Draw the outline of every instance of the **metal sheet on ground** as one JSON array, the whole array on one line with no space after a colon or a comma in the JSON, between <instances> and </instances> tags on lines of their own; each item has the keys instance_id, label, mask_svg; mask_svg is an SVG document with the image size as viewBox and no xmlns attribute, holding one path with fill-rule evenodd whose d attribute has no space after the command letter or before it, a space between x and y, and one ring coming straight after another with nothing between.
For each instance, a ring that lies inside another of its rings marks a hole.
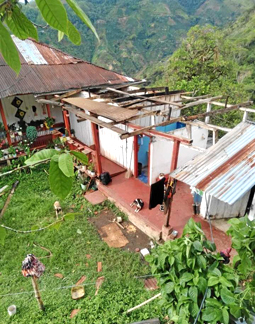
<instances>
[{"instance_id":1,"label":"metal sheet on ground","mask_svg":"<svg viewBox=\"0 0 255 324\"><path fill-rule=\"evenodd\" d=\"M129 242L116 223L112 223L108 225L106 225L104 226L99 229L99 233L101 237L108 245L110 247L120 248L125 246L125 245L129 243Z\"/></svg>"}]
</instances>

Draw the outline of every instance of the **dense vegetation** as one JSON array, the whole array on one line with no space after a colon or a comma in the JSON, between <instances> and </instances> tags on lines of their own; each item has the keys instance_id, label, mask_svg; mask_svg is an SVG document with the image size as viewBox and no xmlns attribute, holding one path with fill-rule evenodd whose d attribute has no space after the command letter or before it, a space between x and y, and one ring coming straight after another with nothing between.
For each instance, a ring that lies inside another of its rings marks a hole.
<instances>
[{"instance_id":1,"label":"dense vegetation","mask_svg":"<svg viewBox=\"0 0 255 324\"><path fill-rule=\"evenodd\" d=\"M130 314L124 314L127 309L136 305L151 297L154 293L144 289L143 282L135 277L150 273L149 268L141 262L138 254L111 248L101 240L96 230L88 219L105 207L112 210L118 215L119 211L113 206L109 204L102 206L93 206L86 202L82 195L78 184L76 183L70 196L60 202L65 214L72 211L78 213L73 221L65 221L58 230L50 229L32 234L19 234L8 231L4 246L0 245L0 314L0 323L5 324L10 322L19 324L32 323L81 323L92 324L129 323L152 317L163 317L156 301ZM19 178L20 182L1 222L10 227L21 230L28 230L35 225L40 227L54 222L56 216L52 205L56 199L50 190L48 180L44 170L48 171L48 165L42 165L28 174L24 173L18 173L0 178L0 188L8 183L9 187ZM46 308L44 313L40 312L32 291L31 279L22 277L21 270L22 261L29 252L41 258L41 262L47 267L39 282L39 286L42 291L42 299ZM74 284L84 275L87 277L85 281L85 297L79 300L72 300L70 289L59 289L59 287L67 287ZM97 296L95 296L95 280L101 276L106 276ZM17 314L10 318L7 312L7 307L13 304L17 305ZM70 321L70 316L72 309L80 309L79 313ZM103 271L97 274L97 261L102 261ZM49 253L40 247L44 247L52 252L52 257L48 258ZM10 293L19 293L30 292L22 294L6 296L1 296ZM63 280L53 275L57 273L63 274ZM0 202L1 209L7 196L5 195Z\"/></svg>"},{"instance_id":2,"label":"dense vegetation","mask_svg":"<svg viewBox=\"0 0 255 324\"><path fill-rule=\"evenodd\" d=\"M233 240L233 246L239 254L234 259L233 265L223 263L223 259L220 254L215 252L215 245L206 239L205 235L201 229L200 223L195 223L193 219L189 220L184 229L181 237L174 241L169 241L153 250L151 255L146 257L151 264L152 272L159 277L159 282L162 294L162 304L167 308L170 321L179 324L195 323L197 318L197 323L209 323L214 324L221 323L228 324L235 319L243 318L249 323L253 322L250 311L254 311L255 305L254 293L255 281L254 275L255 255L255 221L251 221L246 217L239 219L234 219L230 221L232 225L229 231Z\"/></svg>"},{"instance_id":3,"label":"dense vegetation","mask_svg":"<svg viewBox=\"0 0 255 324\"><path fill-rule=\"evenodd\" d=\"M146 68L167 58L180 44L190 27L199 24L203 25L209 23L213 25L222 26L232 21L238 15L255 4L255 0L223 0L157 0L153 1L145 0L131 0L127 1L121 0L106 0L102 1L96 0L77 0L81 7L90 17L102 41L99 44L94 36L78 19L69 9L68 12L69 18L82 35L82 43L79 47L72 45L66 37L58 44L57 39L57 32L43 28L39 29L39 39L44 42L57 47L73 55L102 66L134 76L139 72L139 77ZM36 8L32 2L25 6L25 13L33 22L44 25Z\"/></svg>"}]
</instances>

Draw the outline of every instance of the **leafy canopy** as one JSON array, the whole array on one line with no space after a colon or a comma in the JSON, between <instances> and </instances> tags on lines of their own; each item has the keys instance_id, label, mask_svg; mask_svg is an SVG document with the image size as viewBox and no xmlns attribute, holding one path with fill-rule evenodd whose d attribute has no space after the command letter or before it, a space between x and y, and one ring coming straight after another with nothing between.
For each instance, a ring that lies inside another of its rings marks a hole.
<instances>
[{"instance_id":1,"label":"leafy canopy","mask_svg":"<svg viewBox=\"0 0 255 324\"><path fill-rule=\"evenodd\" d=\"M35 25L22 12L23 6L16 0L0 0L0 52L7 63L17 74L19 73L21 66L17 49L10 34L11 33L23 40L30 37L38 41L38 34ZM79 32L73 24L69 21L67 14L66 9L60 0L35 0L37 6L43 18L47 24L59 32L59 40L61 40L65 34L73 44L80 45L81 43L81 37ZM90 28L97 38L98 37L96 30L87 16L76 2L75 0L66 0L68 5L82 22Z\"/></svg>"}]
</instances>

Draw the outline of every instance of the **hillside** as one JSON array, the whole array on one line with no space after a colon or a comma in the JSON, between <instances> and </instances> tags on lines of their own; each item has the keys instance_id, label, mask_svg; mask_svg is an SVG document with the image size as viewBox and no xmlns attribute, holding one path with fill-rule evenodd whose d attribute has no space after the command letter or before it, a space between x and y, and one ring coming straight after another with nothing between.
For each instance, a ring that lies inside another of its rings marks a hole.
<instances>
[{"instance_id":1,"label":"hillside","mask_svg":"<svg viewBox=\"0 0 255 324\"><path fill-rule=\"evenodd\" d=\"M76 0L90 17L98 32L102 42L98 43L90 31L69 11L69 17L82 34L82 43L79 47L73 46L65 37L61 43L57 43L57 32L39 28L40 40L93 63L133 76L141 74L147 67L164 60L178 47L189 29L196 24L210 24L221 26L233 21L238 15L255 4L255 0L156 0L152 1L148 0ZM30 19L39 24L43 24L39 15L32 1L25 8L25 12Z\"/></svg>"}]
</instances>

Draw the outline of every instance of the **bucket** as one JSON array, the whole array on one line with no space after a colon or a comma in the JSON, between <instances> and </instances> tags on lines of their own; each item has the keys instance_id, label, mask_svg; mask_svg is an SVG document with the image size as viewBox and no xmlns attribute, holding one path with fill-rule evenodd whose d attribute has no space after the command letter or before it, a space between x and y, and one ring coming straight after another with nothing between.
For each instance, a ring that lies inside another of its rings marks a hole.
<instances>
[{"instance_id":1,"label":"bucket","mask_svg":"<svg viewBox=\"0 0 255 324\"><path fill-rule=\"evenodd\" d=\"M8 310L8 314L11 316L15 314L16 312L16 306L14 305L10 305L12 306L9 306L7 310Z\"/></svg>"}]
</instances>

